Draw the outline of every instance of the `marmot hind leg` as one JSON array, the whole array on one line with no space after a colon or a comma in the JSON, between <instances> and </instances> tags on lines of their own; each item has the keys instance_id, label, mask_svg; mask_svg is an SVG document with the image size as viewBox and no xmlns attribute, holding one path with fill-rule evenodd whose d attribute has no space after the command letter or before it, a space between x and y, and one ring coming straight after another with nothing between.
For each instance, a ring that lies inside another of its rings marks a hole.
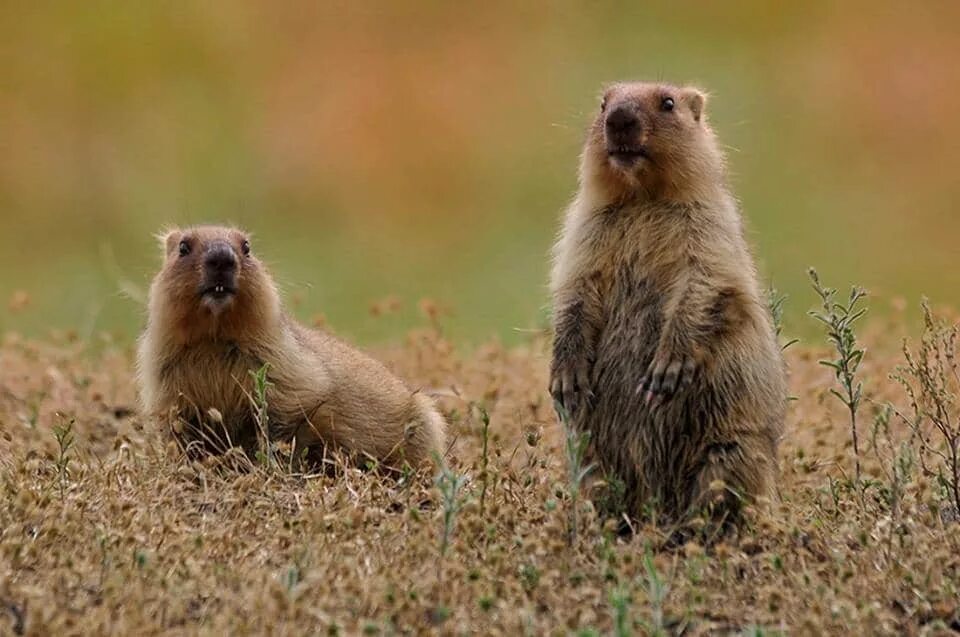
<instances>
[{"instance_id":1,"label":"marmot hind leg","mask_svg":"<svg viewBox=\"0 0 960 637\"><path fill-rule=\"evenodd\" d=\"M685 541L697 536L705 543L709 544L725 536L742 522L743 508L757 497L766 494L770 484L773 469L767 454L750 450L763 443L759 440L741 439L736 441L720 442L710 445L705 449L703 463L692 478L688 501L687 519L699 518L705 521L704 527L695 533L688 527L675 532L670 543L676 543L678 539Z\"/></svg>"}]
</instances>

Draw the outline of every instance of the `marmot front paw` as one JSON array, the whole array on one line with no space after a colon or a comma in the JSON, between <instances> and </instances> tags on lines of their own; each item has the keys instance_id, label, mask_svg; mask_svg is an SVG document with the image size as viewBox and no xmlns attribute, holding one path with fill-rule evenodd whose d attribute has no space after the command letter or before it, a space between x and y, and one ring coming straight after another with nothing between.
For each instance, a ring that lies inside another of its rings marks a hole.
<instances>
[{"instance_id":1,"label":"marmot front paw","mask_svg":"<svg viewBox=\"0 0 960 637\"><path fill-rule=\"evenodd\" d=\"M646 372L638 385L637 392L643 394L645 404L657 404L661 401L670 398L680 390L691 385L693 381L700 364L696 357L688 354L670 353L662 354L658 353L651 362Z\"/></svg>"},{"instance_id":2,"label":"marmot front paw","mask_svg":"<svg viewBox=\"0 0 960 637\"><path fill-rule=\"evenodd\" d=\"M586 361L575 363L554 363L551 373L551 380L550 391L553 398L566 413L566 416L571 417L575 414L594 396L590 388L590 366Z\"/></svg>"}]
</instances>

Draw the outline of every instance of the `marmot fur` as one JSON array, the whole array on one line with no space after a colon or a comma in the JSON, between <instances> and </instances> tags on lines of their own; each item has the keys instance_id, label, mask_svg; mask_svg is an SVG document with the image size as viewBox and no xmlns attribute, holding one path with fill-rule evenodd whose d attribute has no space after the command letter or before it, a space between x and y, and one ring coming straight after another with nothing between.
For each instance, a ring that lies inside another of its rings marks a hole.
<instances>
[{"instance_id":1,"label":"marmot fur","mask_svg":"<svg viewBox=\"0 0 960 637\"><path fill-rule=\"evenodd\" d=\"M735 516L742 501L771 494L777 468L777 450L786 404L785 365L744 236L738 206L726 183L724 159L705 115L705 95L698 89L647 83L611 85L588 132L581 160L579 192L569 208L555 249L551 285L555 336L551 373L551 392L576 432L588 432L587 462L597 463L599 472L622 483L628 512L638 518L652 509L672 520L684 520L706 508Z\"/></svg>"},{"instance_id":2,"label":"marmot fur","mask_svg":"<svg viewBox=\"0 0 960 637\"><path fill-rule=\"evenodd\" d=\"M327 445L398 465L407 462L414 465L443 450L445 423L428 396L409 388L380 363L327 334L302 326L284 312L275 286L264 265L252 254L248 237L243 231L222 227L196 227L169 231L163 238L164 265L150 287L147 326L138 344L138 379L144 412L168 424L181 442L221 451L234 444L250 450L257 440L256 408L252 403L253 378L251 373L267 365L269 386L266 396L269 438L294 442L297 450Z\"/></svg>"}]
</instances>

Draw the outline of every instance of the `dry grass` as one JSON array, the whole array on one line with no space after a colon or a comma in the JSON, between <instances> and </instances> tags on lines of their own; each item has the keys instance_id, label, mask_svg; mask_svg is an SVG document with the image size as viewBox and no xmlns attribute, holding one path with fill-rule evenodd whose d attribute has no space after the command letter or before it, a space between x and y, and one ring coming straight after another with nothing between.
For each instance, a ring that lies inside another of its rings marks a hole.
<instances>
[{"instance_id":1,"label":"dry grass","mask_svg":"<svg viewBox=\"0 0 960 637\"><path fill-rule=\"evenodd\" d=\"M450 479L467 478L452 500L463 506L447 517L433 475L392 476L342 467L332 475L298 476L260 470L238 471L216 462L190 463L173 455L132 411L135 400L129 348L99 342L94 351L61 335L37 343L8 336L0 349L0 632L23 634L392 634L396 633L577 634L941 634L960 629L960 529L938 483L907 462L911 430L892 414L889 435L871 436L874 415L887 400L911 414L909 399L888 375L902 362L896 326L876 326L861 338L870 350L861 367L867 398L861 410L863 495L853 485L848 423L843 405L828 393L834 376L816 361L828 353L800 345L788 350L795 396L781 453L780 499L768 513L755 512L741 536L708 549L693 544L674 554L652 550L662 538L655 528L639 528L630 539L615 536L613 523L598 520L588 499L581 498L576 539L569 545L570 502L562 436L546 394L546 343L538 339L509 350L493 342L463 356L430 329L412 334L403 346L380 353L400 374L426 387L450 389L443 401L457 439L447 458ZM475 405L484 405L490 416L486 461L481 412ZM449 545L441 556L445 518L450 524ZM66 441L54 434L71 423Z\"/></svg>"}]
</instances>

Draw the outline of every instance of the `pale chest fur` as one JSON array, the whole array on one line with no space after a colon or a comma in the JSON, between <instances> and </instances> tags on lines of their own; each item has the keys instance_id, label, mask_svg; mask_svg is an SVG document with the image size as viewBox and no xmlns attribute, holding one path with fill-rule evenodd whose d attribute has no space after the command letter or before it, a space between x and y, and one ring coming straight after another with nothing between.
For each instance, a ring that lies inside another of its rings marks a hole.
<instances>
[{"instance_id":1,"label":"pale chest fur","mask_svg":"<svg viewBox=\"0 0 960 637\"><path fill-rule=\"evenodd\" d=\"M257 355L243 350L232 343L224 342L198 345L187 348L163 362L157 370L161 408L177 404L186 417L193 408L204 414L215 408L229 421L245 418L253 409L249 396L253 385L251 373L259 369L264 363Z\"/></svg>"},{"instance_id":2,"label":"pale chest fur","mask_svg":"<svg viewBox=\"0 0 960 637\"><path fill-rule=\"evenodd\" d=\"M603 296L615 292L614 288L619 284L631 285L639 280L658 280L664 284L681 277L691 262L691 243L688 229L683 221L666 216L663 210L652 210L641 207L621 208L609 207L593 211L587 211L575 208L568 214L562 234L555 247L551 286L555 297L562 296L569 287L586 280Z\"/></svg>"}]
</instances>

